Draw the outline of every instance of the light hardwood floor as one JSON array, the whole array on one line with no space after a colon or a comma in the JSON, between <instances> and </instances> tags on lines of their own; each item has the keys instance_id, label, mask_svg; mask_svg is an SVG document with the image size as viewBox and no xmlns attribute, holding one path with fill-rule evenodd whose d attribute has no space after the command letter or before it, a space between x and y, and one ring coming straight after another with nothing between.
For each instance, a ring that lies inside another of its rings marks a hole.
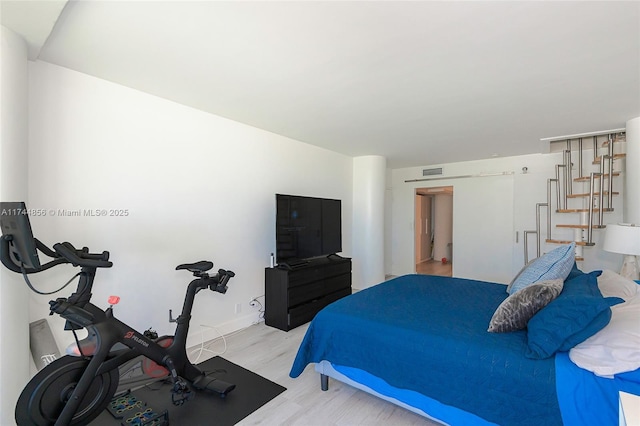
<instances>
[{"instance_id":1,"label":"light hardwood floor","mask_svg":"<svg viewBox=\"0 0 640 426\"><path fill-rule=\"evenodd\" d=\"M416 273L421 274L433 275L442 276L452 276L452 263L450 262L444 264L440 261L432 260L422 262L416 265Z\"/></svg>"},{"instance_id":2,"label":"light hardwood floor","mask_svg":"<svg viewBox=\"0 0 640 426\"><path fill-rule=\"evenodd\" d=\"M287 390L239 423L239 425L387 425L437 425L427 419L409 411L334 380L330 379L328 392L320 391L320 378L313 365L308 366L300 377L295 379L289 378L289 372L299 345L308 326L304 325L287 333L260 323L227 336L227 349L222 357L254 372L287 388ZM222 341L216 341L208 345L211 350L222 350Z\"/></svg>"}]
</instances>

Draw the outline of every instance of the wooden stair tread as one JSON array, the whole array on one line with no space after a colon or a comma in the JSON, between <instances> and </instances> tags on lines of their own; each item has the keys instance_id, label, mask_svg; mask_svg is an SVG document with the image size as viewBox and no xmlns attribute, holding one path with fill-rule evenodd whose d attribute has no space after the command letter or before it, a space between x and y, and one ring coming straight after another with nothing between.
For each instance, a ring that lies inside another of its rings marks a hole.
<instances>
[{"instance_id":1,"label":"wooden stair tread","mask_svg":"<svg viewBox=\"0 0 640 426\"><path fill-rule=\"evenodd\" d=\"M622 142L626 142L626 136L616 136L614 140L612 141L615 143ZM605 140L604 142L603 140L601 147L605 147L608 146L610 141L609 140Z\"/></svg>"},{"instance_id":2,"label":"wooden stair tread","mask_svg":"<svg viewBox=\"0 0 640 426\"><path fill-rule=\"evenodd\" d=\"M582 241L577 241L562 240L546 239L545 241L546 243L559 244L569 244L574 243L579 246L593 246L596 244L594 243L590 243Z\"/></svg>"},{"instance_id":3,"label":"wooden stair tread","mask_svg":"<svg viewBox=\"0 0 640 426\"><path fill-rule=\"evenodd\" d=\"M584 176L580 177L574 178L574 181L577 182L581 182L590 181L590 176ZM598 175L594 176L595 179L599 179L602 176L604 176L606 178L607 178L611 175L609 174L604 174L604 175ZM620 174L620 172L614 172L613 175L613 177L619 176Z\"/></svg>"},{"instance_id":4,"label":"wooden stair tread","mask_svg":"<svg viewBox=\"0 0 640 426\"><path fill-rule=\"evenodd\" d=\"M558 213L574 213L583 212L587 212L589 211L588 207L583 209L559 209L555 211ZM615 210L612 208L606 208L602 210L604 211L602 212L610 212ZM594 213L600 211L600 209L594 208L593 211Z\"/></svg>"},{"instance_id":5,"label":"wooden stair tread","mask_svg":"<svg viewBox=\"0 0 640 426\"><path fill-rule=\"evenodd\" d=\"M626 153L617 153L619 154L614 154L613 157L614 160L624 158L626 157ZM601 159L601 156L599 156L594 159L592 164L596 165L600 163Z\"/></svg>"},{"instance_id":6,"label":"wooden stair tread","mask_svg":"<svg viewBox=\"0 0 640 426\"><path fill-rule=\"evenodd\" d=\"M587 229L589 225L582 225L562 224L557 224L556 227L561 228L585 229ZM592 225L593 230L594 229L602 229L606 228L606 225Z\"/></svg>"},{"instance_id":7,"label":"wooden stair tread","mask_svg":"<svg viewBox=\"0 0 640 426\"><path fill-rule=\"evenodd\" d=\"M579 194L570 194L566 196L569 198L574 198L587 197L591 195L588 193L581 193ZM610 193L608 191L604 191L602 196L607 195ZM614 192L616 191L612 192L612 195L619 195L619 192ZM594 192L594 196L599 195L601 194L598 192Z\"/></svg>"}]
</instances>

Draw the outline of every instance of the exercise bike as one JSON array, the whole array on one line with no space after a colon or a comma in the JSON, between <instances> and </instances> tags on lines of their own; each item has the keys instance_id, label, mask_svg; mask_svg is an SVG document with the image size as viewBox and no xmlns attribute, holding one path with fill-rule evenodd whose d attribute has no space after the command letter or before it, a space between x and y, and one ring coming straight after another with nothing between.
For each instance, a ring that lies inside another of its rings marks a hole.
<instances>
[{"instance_id":1,"label":"exercise bike","mask_svg":"<svg viewBox=\"0 0 640 426\"><path fill-rule=\"evenodd\" d=\"M162 368L171 381L171 399L174 405L181 405L194 396L192 388L210 391L224 398L236 386L207 375L187 359L186 341L195 295L201 290L207 289L224 294L227 290L227 282L236 274L220 269L213 276L207 273L214 265L208 261L180 265L175 269L190 271L196 277L188 285L181 314L176 319L177 324L174 336L151 339L115 318L112 305L104 311L91 303L91 292L97 268L110 268L109 252L91 253L87 248L77 249L68 242L54 244L53 251L33 236L24 202L0 204L0 223L3 235L0 244L0 260L10 270L22 274L29 285L28 274L37 273L61 264L69 264L80 268L77 288L71 296L50 301L50 315L57 314L66 320L65 329L74 331L85 327L88 333L87 338L76 342L80 356L63 356L46 366L32 378L19 396L15 411L17 425L52 425L59 426L88 424L106 408L118 388L120 366L140 356L144 356ZM54 259L47 263L40 264L37 250Z\"/></svg>"}]
</instances>

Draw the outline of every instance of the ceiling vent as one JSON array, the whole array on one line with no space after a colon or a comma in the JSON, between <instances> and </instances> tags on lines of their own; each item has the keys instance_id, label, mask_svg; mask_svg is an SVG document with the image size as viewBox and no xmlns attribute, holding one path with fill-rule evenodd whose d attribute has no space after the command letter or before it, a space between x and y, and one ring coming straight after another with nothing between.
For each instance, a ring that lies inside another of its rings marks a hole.
<instances>
[{"instance_id":1,"label":"ceiling vent","mask_svg":"<svg viewBox=\"0 0 640 426\"><path fill-rule=\"evenodd\" d=\"M443 169L441 168L433 168L431 169L423 169L423 171L422 175L425 176L442 175L443 171Z\"/></svg>"}]
</instances>

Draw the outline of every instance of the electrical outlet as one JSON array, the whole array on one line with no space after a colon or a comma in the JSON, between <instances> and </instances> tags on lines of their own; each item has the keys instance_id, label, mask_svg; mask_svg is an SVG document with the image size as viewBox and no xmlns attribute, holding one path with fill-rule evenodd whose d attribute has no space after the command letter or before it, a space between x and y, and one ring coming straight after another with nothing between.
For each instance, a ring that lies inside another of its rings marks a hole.
<instances>
[{"instance_id":1,"label":"electrical outlet","mask_svg":"<svg viewBox=\"0 0 640 426\"><path fill-rule=\"evenodd\" d=\"M235 306L235 314L239 314L241 311L242 304L238 303Z\"/></svg>"}]
</instances>

